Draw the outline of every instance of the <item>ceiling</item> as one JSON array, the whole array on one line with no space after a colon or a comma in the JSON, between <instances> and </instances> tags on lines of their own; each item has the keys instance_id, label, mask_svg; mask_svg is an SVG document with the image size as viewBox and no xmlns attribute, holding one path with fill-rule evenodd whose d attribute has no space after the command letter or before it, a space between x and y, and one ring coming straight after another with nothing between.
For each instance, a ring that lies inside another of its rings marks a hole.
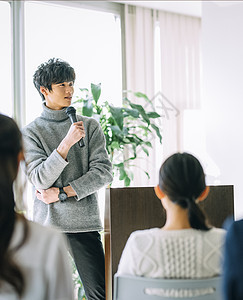
<instances>
[{"instance_id":1,"label":"ceiling","mask_svg":"<svg viewBox=\"0 0 243 300\"><path fill-rule=\"evenodd\" d=\"M177 13L194 16L199 17L201 17L201 1L196 1L190 0L188 1L113 1L116 2L125 3L133 5L146 7L160 10L164 10L172 12Z\"/></svg>"}]
</instances>

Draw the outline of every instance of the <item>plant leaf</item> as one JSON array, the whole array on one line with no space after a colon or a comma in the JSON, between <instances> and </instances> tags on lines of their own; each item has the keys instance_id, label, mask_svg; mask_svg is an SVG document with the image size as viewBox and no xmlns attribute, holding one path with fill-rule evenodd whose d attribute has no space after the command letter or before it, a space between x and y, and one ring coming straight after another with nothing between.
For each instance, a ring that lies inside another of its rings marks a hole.
<instances>
[{"instance_id":1,"label":"plant leaf","mask_svg":"<svg viewBox=\"0 0 243 300\"><path fill-rule=\"evenodd\" d=\"M79 88L79 89L81 92L86 91L88 92L89 90L86 88Z\"/></svg>"},{"instance_id":2,"label":"plant leaf","mask_svg":"<svg viewBox=\"0 0 243 300\"><path fill-rule=\"evenodd\" d=\"M114 119L116 123L122 131L123 127L124 117L123 112L123 108L119 107L114 107L113 105L109 105L110 110L111 114Z\"/></svg>"},{"instance_id":3,"label":"plant leaf","mask_svg":"<svg viewBox=\"0 0 243 300\"><path fill-rule=\"evenodd\" d=\"M161 117L158 113L154 112L148 112L147 115L149 118L157 118Z\"/></svg>"},{"instance_id":4,"label":"plant leaf","mask_svg":"<svg viewBox=\"0 0 243 300\"><path fill-rule=\"evenodd\" d=\"M123 166L122 165L119 169L120 177L119 175L119 180L124 180L125 178L126 176L127 178L127 174L124 168L124 163Z\"/></svg>"},{"instance_id":5,"label":"plant leaf","mask_svg":"<svg viewBox=\"0 0 243 300\"><path fill-rule=\"evenodd\" d=\"M125 164L122 163L118 163L120 164L113 164L113 166L117 166L115 167L119 168Z\"/></svg>"},{"instance_id":6,"label":"plant leaf","mask_svg":"<svg viewBox=\"0 0 243 300\"><path fill-rule=\"evenodd\" d=\"M135 118L138 118L139 117L139 113L138 110L126 108L124 108L124 111L128 113L127 114Z\"/></svg>"},{"instance_id":7,"label":"plant leaf","mask_svg":"<svg viewBox=\"0 0 243 300\"><path fill-rule=\"evenodd\" d=\"M138 128L140 128L144 130L146 132L151 132L151 129L150 131L149 127L141 125L139 125Z\"/></svg>"},{"instance_id":8,"label":"plant leaf","mask_svg":"<svg viewBox=\"0 0 243 300\"><path fill-rule=\"evenodd\" d=\"M117 141L113 141L110 146L112 149L119 149L120 147L118 142Z\"/></svg>"},{"instance_id":9,"label":"plant leaf","mask_svg":"<svg viewBox=\"0 0 243 300\"><path fill-rule=\"evenodd\" d=\"M122 139L124 138L124 134L122 130L116 125L115 126L111 125L110 127L115 136L117 136Z\"/></svg>"},{"instance_id":10,"label":"plant leaf","mask_svg":"<svg viewBox=\"0 0 243 300\"><path fill-rule=\"evenodd\" d=\"M160 143L162 143L162 137L160 133L160 129L154 124L151 124L151 126L155 131L160 140Z\"/></svg>"},{"instance_id":11,"label":"plant leaf","mask_svg":"<svg viewBox=\"0 0 243 300\"><path fill-rule=\"evenodd\" d=\"M125 177L124 182L125 186L129 186L131 181L129 177L127 177L129 176Z\"/></svg>"},{"instance_id":12,"label":"plant leaf","mask_svg":"<svg viewBox=\"0 0 243 300\"><path fill-rule=\"evenodd\" d=\"M93 115L93 108L92 99L88 98L90 99L85 99L83 100L82 115L90 117Z\"/></svg>"},{"instance_id":13,"label":"plant leaf","mask_svg":"<svg viewBox=\"0 0 243 300\"><path fill-rule=\"evenodd\" d=\"M152 108L155 110L153 102L148 98L146 94L140 92L136 92L133 94L139 98L143 98L144 99L151 104Z\"/></svg>"},{"instance_id":14,"label":"plant leaf","mask_svg":"<svg viewBox=\"0 0 243 300\"><path fill-rule=\"evenodd\" d=\"M129 131L127 127L123 127L123 132L124 136L127 136L129 133Z\"/></svg>"},{"instance_id":15,"label":"plant leaf","mask_svg":"<svg viewBox=\"0 0 243 300\"><path fill-rule=\"evenodd\" d=\"M99 98L101 93L101 83L98 84L98 85L91 83L91 92L93 96L93 98L96 104L97 104Z\"/></svg>"},{"instance_id":16,"label":"plant leaf","mask_svg":"<svg viewBox=\"0 0 243 300\"><path fill-rule=\"evenodd\" d=\"M142 149L147 156L149 156L149 152L148 149L144 148L146 147L141 146Z\"/></svg>"},{"instance_id":17,"label":"plant leaf","mask_svg":"<svg viewBox=\"0 0 243 300\"><path fill-rule=\"evenodd\" d=\"M152 146L151 142L147 141L143 143L145 144L145 145L151 148L152 148Z\"/></svg>"},{"instance_id":18,"label":"plant leaf","mask_svg":"<svg viewBox=\"0 0 243 300\"><path fill-rule=\"evenodd\" d=\"M149 180L150 178L150 176L148 172L144 171L144 172L147 176Z\"/></svg>"},{"instance_id":19,"label":"plant leaf","mask_svg":"<svg viewBox=\"0 0 243 300\"><path fill-rule=\"evenodd\" d=\"M141 105L135 104L131 102L130 101L130 106L135 109L137 109L140 114L145 122L149 125L150 124L150 120L146 113L144 109Z\"/></svg>"},{"instance_id":20,"label":"plant leaf","mask_svg":"<svg viewBox=\"0 0 243 300\"><path fill-rule=\"evenodd\" d=\"M134 94L136 97L143 98L147 101L150 102L150 101L146 94L139 92L135 92Z\"/></svg>"}]
</instances>

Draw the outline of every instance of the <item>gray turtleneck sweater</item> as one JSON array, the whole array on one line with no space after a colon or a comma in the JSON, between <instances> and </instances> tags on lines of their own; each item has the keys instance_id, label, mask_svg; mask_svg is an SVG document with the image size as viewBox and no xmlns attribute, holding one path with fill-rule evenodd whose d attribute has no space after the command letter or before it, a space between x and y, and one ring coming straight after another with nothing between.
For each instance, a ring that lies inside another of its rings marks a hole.
<instances>
[{"instance_id":1,"label":"gray turtleneck sweater","mask_svg":"<svg viewBox=\"0 0 243 300\"><path fill-rule=\"evenodd\" d=\"M104 134L98 122L92 118L85 117L77 115L77 121L83 121L86 135L84 139L85 146L81 148L77 143L71 147L67 156L67 160L63 159L58 153L56 149L67 133L71 125L71 122L64 109L55 111L50 109L43 105L43 111L41 115L23 129L23 136L26 166L26 172L30 181L36 189L47 189L51 187L63 187L70 184L78 196L69 198L64 202L55 202L47 205L35 197L34 202L34 221L46 225L53 225L58 227L64 232L84 232L101 230L102 228L99 213L99 209L97 199L97 190L112 181L112 167L106 151Z\"/></svg>"}]
</instances>

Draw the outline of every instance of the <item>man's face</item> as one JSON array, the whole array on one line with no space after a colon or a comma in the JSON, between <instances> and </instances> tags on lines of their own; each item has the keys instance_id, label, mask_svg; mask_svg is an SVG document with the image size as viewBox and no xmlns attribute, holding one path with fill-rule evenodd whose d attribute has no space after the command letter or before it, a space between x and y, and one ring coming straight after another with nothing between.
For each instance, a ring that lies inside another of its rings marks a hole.
<instances>
[{"instance_id":1,"label":"man's face","mask_svg":"<svg viewBox=\"0 0 243 300\"><path fill-rule=\"evenodd\" d=\"M47 89L43 87L40 88L40 90L44 96L46 101L46 106L51 109L55 110L59 110L65 107L66 107L70 106L74 90L74 86L73 88L74 82L72 81L68 82L64 82L56 84L52 84L52 90L50 91Z\"/></svg>"}]
</instances>

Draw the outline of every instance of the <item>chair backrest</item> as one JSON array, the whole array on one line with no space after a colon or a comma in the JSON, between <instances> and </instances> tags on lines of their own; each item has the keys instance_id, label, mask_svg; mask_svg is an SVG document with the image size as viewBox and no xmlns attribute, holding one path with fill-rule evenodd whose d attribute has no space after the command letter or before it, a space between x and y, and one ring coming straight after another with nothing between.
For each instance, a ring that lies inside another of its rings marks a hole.
<instances>
[{"instance_id":1,"label":"chair backrest","mask_svg":"<svg viewBox=\"0 0 243 300\"><path fill-rule=\"evenodd\" d=\"M152 278L140 277L124 275L120 275L114 274L114 287L113 300L185 300L222 300L221 293L221 277L217 277L202 279L168 279Z\"/></svg>"}]
</instances>

